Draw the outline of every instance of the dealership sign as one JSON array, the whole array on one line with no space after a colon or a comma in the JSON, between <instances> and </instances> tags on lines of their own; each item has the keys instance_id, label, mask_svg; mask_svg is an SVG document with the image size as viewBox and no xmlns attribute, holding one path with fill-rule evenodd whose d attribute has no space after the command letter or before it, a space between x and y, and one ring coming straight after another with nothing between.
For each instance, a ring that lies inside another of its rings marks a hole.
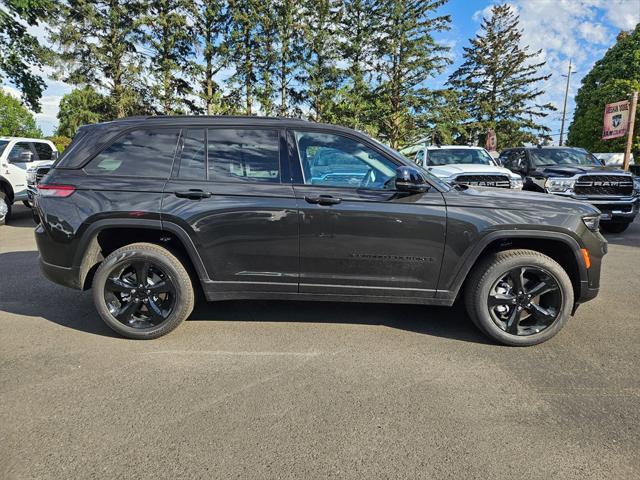
<instances>
[{"instance_id":1,"label":"dealership sign","mask_svg":"<svg viewBox=\"0 0 640 480\"><path fill-rule=\"evenodd\" d=\"M617 138L625 136L627 133L629 122L630 101L621 101L614 103L605 105L604 122L602 140Z\"/></svg>"}]
</instances>

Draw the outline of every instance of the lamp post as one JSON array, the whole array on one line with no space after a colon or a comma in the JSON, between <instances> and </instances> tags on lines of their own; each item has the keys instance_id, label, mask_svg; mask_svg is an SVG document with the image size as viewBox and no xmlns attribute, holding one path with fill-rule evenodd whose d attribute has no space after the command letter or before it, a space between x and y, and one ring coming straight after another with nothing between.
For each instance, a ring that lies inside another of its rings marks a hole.
<instances>
[{"instance_id":1,"label":"lamp post","mask_svg":"<svg viewBox=\"0 0 640 480\"><path fill-rule=\"evenodd\" d=\"M561 127L560 133L559 146L563 145L564 128L565 124L566 112L569 88L571 76L572 73L575 73L575 71L572 71L572 59L570 59L568 70L568 74L563 76L567 78L565 90L564 103L562 116Z\"/></svg>"}]
</instances>

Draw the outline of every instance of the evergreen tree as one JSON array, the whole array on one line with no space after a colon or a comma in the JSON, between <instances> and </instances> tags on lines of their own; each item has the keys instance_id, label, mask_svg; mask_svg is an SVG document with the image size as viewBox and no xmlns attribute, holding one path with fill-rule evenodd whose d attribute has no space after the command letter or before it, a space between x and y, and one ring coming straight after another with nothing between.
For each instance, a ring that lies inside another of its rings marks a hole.
<instances>
[{"instance_id":1,"label":"evergreen tree","mask_svg":"<svg viewBox=\"0 0 640 480\"><path fill-rule=\"evenodd\" d=\"M340 80L338 45L338 38L339 34L337 26L341 15L340 4L339 0L307 0L304 4L303 16L305 20L303 28L304 54L303 68L299 80L303 86L303 99L309 110L309 115L312 120L320 122L335 122L337 94Z\"/></svg>"},{"instance_id":2,"label":"evergreen tree","mask_svg":"<svg viewBox=\"0 0 640 480\"><path fill-rule=\"evenodd\" d=\"M627 137L609 140L602 140L603 118L605 104L624 100L631 95L633 91L640 91L640 23L632 32L623 32L618 36L617 43L609 49L601 60L597 61L591 71L583 78L581 87L576 97L576 106L572 123L569 128L568 144L585 148L594 152L624 152ZM633 141L633 150L636 163L640 162L640 107L637 111L635 126L636 132Z\"/></svg>"},{"instance_id":3,"label":"evergreen tree","mask_svg":"<svg viewBox=\"0 0 640 480\"><path fill-rule=\"evenodd\" d=\"M265 37L265 31L269 30L270 25L265 29L263 22L270 5L260 0L229 0L229 15L230 27L227 39L228 51L228 61L235 71L227 82L232 89L232 96L241 100L243 112L248 115L256 113L256 99L259 94L263 102L265 98L264 92L260 93L259 76L259 71L269 66L266 59L265 50L271 49L272 38ZM265 89L264 78L262 78L263 84L262 88ZM266 89L272 88L269 84ZM270 77L266 80L270 81Z\"/></svg>"},{"instance_id":4,"label":"evergreen tree","mask_svg":"<svg viewBox=\"0 0 640 480\"><path fill-rule=\"evenodd\" d=\"M303 57L302 27L304 23L303 10L297 0L279 0L275 3L276 15L276 33L277 45L275 81L278 92L278 114L283 117L296 112L297 107L301 100L299 90L296 86L296 79L299 75Z\"/></svg>"},{"instance_id":5,"label":"evergreen tree","mask_svg":"<svg viewBox=\"0 0 640 480\"><path fill-rule=\"evenodd\" d=\"M45 86L44 80L36 72L43 64L50 62L50 51L40 45L37 39L28 33L25 24L29 26L37 26L53 15L56 7L56 0L1 0L0 5L0 84L5 78L10 81L21 91L23 100L27 106L36 112L40 112L40 99Z\"/></svg>"},{"instance_id":6,"label":"evergreen tree","mask_svg":"<svg viewBox=\"0 0 640 480\"><path fill-rule=\"evenodd\" d=\"M182 114L192 111L196 112L200 110L193 98L193 88L188 76L193 74L191 60L194 54L193 35L193 30L188 21L188 14L191 4L190 0L150 0L145 7L146 12L141 20L144 42L149 59L148 76L152 80L149 91L156 105L157 112L168 115L175 114Z\"/></svg>"},{"instance_id":7,"label":"evergreen tree","mask_svg":"<svg viewBox=\"0 0 640 480\"><path fill-rule=\"evenodd\" d=\"M375 13L375 0L344 0L343 13L341 17L340 31L344 33L340 36L339 55L345 65L343 72L343 83L338 93L339 97L337 108L338 116L337 121L341 124L356 129L366 131L372 134L376 134L373 106L372 74L374 66L375 35L378 30L377 19Z\"/></svg>"},{"instance_id":8,"label":"evergreen tree","mask_svg":"<svg viewBox=\"0 0 640 480\"><path fill-rule=\"evenodd\" d=\"M56 135L72 138L80 126L88 124L111 120L117 117L115 102L112 98L96 92L93 88L86 86L64 95L60 102L57 116L59 123L56 131Z\"/></svg>"},{"instance_id":9,"label":"evergreen tree","mask_svg":"<svg viewBox=\"0 0 640 480\"><path fill-rule=\"evenodd\" d=\"M191 6L191 12L196 50L198 54L197 59L192 62L192 68L196 83L199 87L198 95L204 105L205 112L209 115L225 113L224 97L221 86L215 79L224 66L226 51L225 33L228 27L226 1L222 0L196 0Z\"/></svg>"},{"instance_id":10,"label":"evergreen tree","mask_svg":"<svg viewBox=\"0 0 640 480\"><path fill-rule=\"evenodd\" d=\"M446 56L447 48L437 43L433 37L434 33L447 29L450 22L449 16L432 16L447 0L376 0L376 12L379 26L375 41L376 47L376 68L377 74L376 103L379 119L379 132L395 149L408 140L415 128L414 115L415 109L424 102L424 97L427 92L424 84L428 77L442 70L450 62Z\"/></svg>"},{"instance_id":11,"label":"evergreen tree","mask_svg":"<svg viewBox=\"0 0 640 480\"><path fill-rule=\"evenodd\" d=\"M18 99L5 92L0 87L0 136L10 136L41 137L42 133L35 121L33 114L26 108L21 103Z\"/></svg>"},{"instance_id":12,"label":"evergreen tree","mask_svg":"<svg viewBox=\"0 0 640 480\"><path fill-rule=\"evenodd\" d=\"M437 137L442 144L464 144L469 142L467 126L470 120L466 111L461 104L460 93L451 89L429 91L426 95L424 101L416 110L416 131L415 138L430 137Z\"/></svg>"},{"instance_id":13,"label":"evergreen tree","mask_svg":"<svg viewBox=\"0 0 640 480\"><path fill-rule=\"evenodd\" d=\"M522 33L519 27L519 18L508 4L493 6L490 17L482 19L480 31L470 42L470 46L464 48L464 63L449 77L449 84L463 93L462 102L474 122L467 126L478 137L490 128L495 130L500 148L519 146L526 142L539 143L549 140L549 128L537 122L547 116L549 112L556 109L550 104L536 104L537 99L545 92L539 87L540 82L547 80L550 76L538 73L546 63L534 61L541 51L530 53L527 46L521 46Z\"/></svg>"},{"instance_id":14,"label":"evergreen tree","mask_svg":"<svg viewBox=\"0 0 640 480\"><path fill-rule=\"evenodd\" d=\"M138 48L139 32L139 21L143 6L140 0L68 0L64 5L56 22L60 26L52 33L51 38L60 50L58 67L59 77L66 82L75 85L85 86L89 85L105 92L111 97L118 118L145 112L139 87L142 64L142 57Z\"/></svg>"}]
</instances>

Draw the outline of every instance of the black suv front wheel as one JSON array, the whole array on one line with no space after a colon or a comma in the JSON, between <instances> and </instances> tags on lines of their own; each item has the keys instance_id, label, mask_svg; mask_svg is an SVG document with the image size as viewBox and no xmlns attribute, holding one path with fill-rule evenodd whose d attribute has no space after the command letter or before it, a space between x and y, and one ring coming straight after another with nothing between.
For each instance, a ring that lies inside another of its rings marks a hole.
<instances>
[{"instance_id":1,"label":"black suv front wheel","mask_svg":"<svg viewBox=\"0 0 640 480\"><path fill-rule=\"evenodd\" d=\"M121 248L110 254L99 267L93 279L93 299L99 314L108 326L125 337L136 339L153 339L169 333L188 317L194 306L194 291L190 277L183 264L168 250L157 245L146 243L135 243Z\"/></svg>"},{"instance_id":2,"label":"black suv front wheel","mask_svg":"<svg viewBox=\"0 0 640 480\"><path fill-rule=\"evenodd\" d=\"M550 257L532 250L508 250L491 255L476 266L468 280L465 296L467 310L474 324L485 334L501 343L512 346L527 346L541 343L556 335L564 325L571 314L574 298L573 286L569 277L564 269Z\"/></svg>"}]
</instances>

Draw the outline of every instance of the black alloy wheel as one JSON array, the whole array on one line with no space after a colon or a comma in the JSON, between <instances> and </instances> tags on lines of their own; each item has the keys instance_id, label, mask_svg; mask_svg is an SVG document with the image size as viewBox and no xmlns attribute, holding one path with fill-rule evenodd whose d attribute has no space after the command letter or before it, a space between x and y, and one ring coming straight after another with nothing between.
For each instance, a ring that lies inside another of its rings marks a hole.
<instances>
[{"instance_id":1,"label":"black alloy wheel","mask_svg":"<svg viewBox=\"0 0 640 480\"><path fill-rule=\"evenodd\" d=\"M174 309L176 301L176 290L173 279L162 267L148 259L133 259L117 266L109 272L104 287L104 300L110 314L122 324L137 329L147 329L159 326L169 318Z\"/></svg>"},{"instance_id":2,"label":"black alloy wheel","mask_svg":"<svg viewBox=\"0 0 640 480\"><path fill-rule=\"evenodd\" d=\"M519 266L509 270L495 282L490 291L487 301L487 305L491 318L498 327L512 335L525 336L539 333L553 324L563 310L563 297L558 280L549 272L542 268L535 266Z\"/></svg>"}]
</instances>

